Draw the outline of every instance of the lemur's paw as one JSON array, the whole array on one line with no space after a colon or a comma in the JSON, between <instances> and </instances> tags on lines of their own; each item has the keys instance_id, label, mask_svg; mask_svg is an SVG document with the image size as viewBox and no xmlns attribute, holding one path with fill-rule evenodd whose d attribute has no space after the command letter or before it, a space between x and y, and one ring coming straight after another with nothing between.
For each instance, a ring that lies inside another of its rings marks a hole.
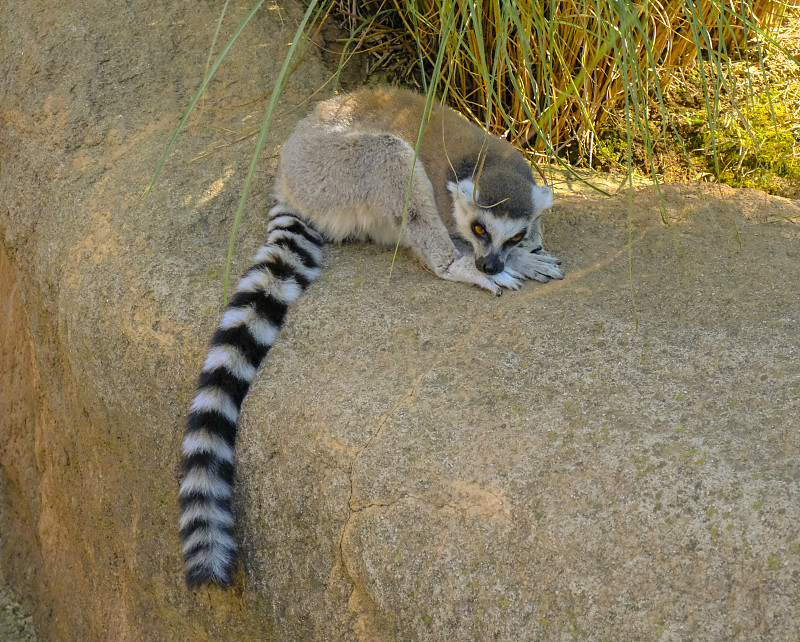
<instances>
[{"instance_id":1,"label":"lemur's paw","mask_svg":"<svg viewBox=\"0 0 800 642\"><path fill-rule=\"evenodd\" d=\"M549 262L557 265L561 265L561 260L551 255L547 252L542 249L541 246L536 250L532 250L531 253L535 254L537 258L543 261Z\"/></svg>"},{"instance_id":2,"label":"lemur's paw","mask_svg":"<svg viewBox=\"0 0 800 642\"><path fill-rule=\"evenodd\" d=\"M496 284L506 289L513 290L519 290L524 284L525 276L507 266L506 266L502 272L489 276L489 279L493 281Z\"/></svg>"},{"instance_id":3,"label":"lemur's paw","mask_svg":"<svg viewBox=\"0 0 800 642\"><path fill-rule=\"evenodd\" d=\"M552 261L542 261L535 265L531 265L531 273L528 277L542 282L546 282L550 279L560 280L564 278L564 274L558 266L561 262L551 257Z\"/></svg>"},{"instance_id":4,"label":"lemur's paw","mask_svg":"<svg viewBox=\"0 0 800 642\"><path fill-rule=\"evenodd\" d=\"M506 262L507 266L506 270L510 269L521 275L525 278L534 280L545 283L552 279L563 279L564 275L562 271L559 267L561 261L547 253L539 247L537 251L533 251L517 252L511 255Z\"/></svg>"}]
</instances>

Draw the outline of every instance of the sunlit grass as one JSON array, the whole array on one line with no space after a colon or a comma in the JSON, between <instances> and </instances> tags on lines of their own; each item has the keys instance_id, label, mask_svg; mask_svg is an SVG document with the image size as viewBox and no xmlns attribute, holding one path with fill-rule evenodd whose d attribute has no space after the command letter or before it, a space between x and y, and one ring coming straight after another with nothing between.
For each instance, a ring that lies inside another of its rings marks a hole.
<instances>
[{"instance_id":1,"label":"sunlit grass","mask_svg":"<svg viewBox=\"0 0 800 642\"><path fill-rule=\"evenodd\" d=\"M751 74L761 77L766 46L780 47L772 36L789 4L782 2L668 0L664 2L612 2L604 0L559 0L517 3L505 0L366 0L356 3L340 0L336 4L353 29L362 27L368 19L372 29L360 39L373 50L374 66L386 67L392 76L426 90L431 85L446 101L491 131L535 154L566 159L575 164L594 165L603 127L613 120L640 142L647 156L642 166L656 178L660 168L652 149L657 142L676 141L691 165L692 159L664 98L676 71L694 67L699 70L712 175L723 175L717 139L722 117L733 113L746 130L748 109L758 102L751 78L744 78L744 96L731 72L731 60L751 59ZM443 49L445 58L440 75L432 75L430 65ZM444 28L444 16L456 16L452 28ZM765 96L770 110L775 109L767 89Z\"/></svg>"}]
</instances>

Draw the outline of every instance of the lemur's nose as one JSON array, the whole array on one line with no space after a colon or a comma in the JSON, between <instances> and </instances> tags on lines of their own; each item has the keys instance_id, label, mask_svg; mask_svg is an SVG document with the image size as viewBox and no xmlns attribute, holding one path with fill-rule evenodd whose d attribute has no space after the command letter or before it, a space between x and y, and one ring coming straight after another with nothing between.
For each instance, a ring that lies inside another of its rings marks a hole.
<instances>
[{"instance_id":1,"label":"lemur's nose","mask_svg":"<svg viewBox=\"0 0 800 642\"><path fill-rule=\"evenodd\" d=\"M476 259L476 267L483 272L490 275L498 274L504 270L504 262L496 255L491 255L487 257L480 257Z\"/></svg>"}]
</instances>

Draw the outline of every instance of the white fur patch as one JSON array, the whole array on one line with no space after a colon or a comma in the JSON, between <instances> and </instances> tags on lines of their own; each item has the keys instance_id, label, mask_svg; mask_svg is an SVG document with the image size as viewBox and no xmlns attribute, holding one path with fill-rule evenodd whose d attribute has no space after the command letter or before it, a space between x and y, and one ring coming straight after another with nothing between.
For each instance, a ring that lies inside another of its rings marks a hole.
<instances>
[{"instance_id":1,"label":"white fur patch","mask_svg":"<svg viewBox=\"0 0 800 642\"><path fill-rule=\"evenodd\" d=\"M201 519L220 526L229 527L233 525L234 521L233 517L229 511L225 511L215 504L196 503L187 507L183 512L180 519L180 528L182 529L191 522L196 519Z\"/></svg>"},{"instance_id":2,"label":"white fur patch","mask_svg":"<svg viewBox=\"0 0 800 642\"><path fill-rule=\"evenodd\" d=\"M255 317L247 323L247 327L250 333L258 344L262 346L270 346L272 345L279 330L272 323L265 319L259 317Z\"/></svg>"},{"instance_id":3,"label":"white fur patch","mask_svg":"<svg viewBox=\"0 0 800 642\"><path fill-rule=\"evenodd\" d=\"M473 201L472 194L474 183L469 180L462 180L457 184L452 181L448 183L448 189L452 195L453 203L453 215L458 229L460 233L477 251L480 246L476 244L470 229L472 223L481 211L478 205Z\"/></svg>"},{"instance_id":4,"label":"white fur patch","mask_svg":"<svg viewBox=\"0 0 800 642\"><path fill-rule=\"evenodd\" d=\"M231 493L230 485L214 473L204 468L195 467L188 471L184 477L180 489L180 496L188 496L194 493L219 499L223 499L229 497Z\"/></svg>"},{"instance_id":5,"label":"white fur patch","mask_svg":"<svg viewBox=\"0 0 800 642\"><path fill-rule=\"evenodd\" d=\"M302 289L296 280L290 278L285 280L276 278L268 268L264 268L250 272L243 278L239 282L236 289L236 293L245 292L261 292L268 293L284 303L290 303L297 299L302 293Z\"/></svg>"},{"instance_id":6,"label":"white fur patch","mask_svg":"<svg viewBox=\"0 0 800 642\"><path fill-rule=\"evenodd\" d=\"M230 396L223 390L215 386L207 386L198 391L190 408L190 411L214 411L218 412L235 424L238 416L238 410Z\"/></svg>"},{"instance_id":7,"label":"white fur patch","mask_svg":"<svg viewBox=\"0 0 800 642\"><path fill-rule=\"evenodd\" d=\"M462 179L457 183L449 181L447 187L454 199L457 198L462 198L475 204L479 199L480 190L471 179Z\"/></svg>"},{"instance_id":8,"label":"white fur patch","mask_svg":"<svg viewBox=\"0 0 800 642\"><path fill-rule=\"evenodd\" d=\"M240 325L248 323L256 312L250 307L245 307L243 308L230 308L225 311L219 325L220 328L225 329L236 327Z\"/></svg>"},{"instance_id":9,"label":"white fur patch","mask_svg":"<svg viewBox=\"0 0 800 642\"><path fill-rule=\"evenodd\" d=\"M290 303L299 298L303 291L299 284L293 279L288 279L286 280L280 280L273 283L269 290L271 295L285 303Z\"/></svg>"},{"instance_id":10,"label":"white fur patch","mask_svg":"<svg viewBox=\"0 0 800 642\"><path fill-rule=\"evenodd\" d=\"M254 263L260 263L274 257L277 257L293 265L290 255L294 259L294 255L289 253L281 247L267 244L259 248L254 258Z\"/></svg>"},{"instance_id":11,"label":"white fur patch","mask_svg":"<svg viewBox=\"0 0 800 642\"><path fill-rule=\"evenodd\" d=\"M267 269L263 269L250 272L237 283L236 292L249 292L266 291L275 279L274 275Z\"/></svg>"},{"instance_id":12,"label":"white fur patch","mask_svg":"<svg viewBox=\"0 0 800 642\"><path fill-rule=\"evenodd\" d=\"M231 535L217 527L199 527L185 541L182 550L185 554L199 544L206 544L212 548L218 548L231 550L235 549L235 543Z\"/></svg>"},{"instance_id":13,"label":"white fur patch","mask_svg":"<svg viewBox=\"0 0 800 642\"><path fill-rule=\"evenodd\" d=\"M323 271L323 267L309 268L303 267L302 271L297 270L310 281L314 280L320 276Z\"/></svg>"},{"instance_id":14,"label":"white fur patch","mask_svg":"<svg viewBox=\"0 0 800 642\"><path fill-rule=\"evenodd\" d=\"M219 327L223 329L246 325L250 333L258 344L262 346L271 346L273 343L279 331L272 323L265 319L260 318L252 307L246 307L244 308L229 308L224 314L220 323Z\"/></svg>"},{"instance_id":15,"label":"white fur patch","mask_svg":"<svg viewBox=\"0 0 800 642\"><path fill-rule=\"evenodd\" d=\"M300 221L297 217L286 213L286 207L279 205L272 208L269 213L271 219L268 224L267 228L268 232L272 231L277 226L288 226Z\"/></svg>"},{"instance_id":16,"label":"white fur patch","mask_svg":"<svg viewBox=\"0 0 800 642\"><path fill-rule=\"evenodd\" d=\"M491 234L492 244L497 250L510 238L523 230L529 224L529 220L525 219L520 219L497 217L493 215L490 211L485 211L481 216L481 220L487 230Z\"/></svg>"},{"instance_id":17,"label":"white fur patch","mask_svg":"<svg viewBox=\"0 0 800 642\"><path fill-rule=\"evenodd\" d=\"M238 379L249 383L254 377L256 370L245 357L239 349L232 345L219 345L214 347L210 350L203 369L205 371L212 371L221 366L226 368Z\"/></svg>"},{"instance_id":18,"label":"white fur patch","mask_svg":"<svg viewBox=\"0 0 800 642\"><path fill-rule=\"evenodd\" d=\"M228 462L233 462L233 449L222 437L210 433L205 430L200 429L189 432L184 437L182 448L182 452L184 456L189 457L195 454L204 453L213 453L218 459Z\"/></svg>"}]
</instances>

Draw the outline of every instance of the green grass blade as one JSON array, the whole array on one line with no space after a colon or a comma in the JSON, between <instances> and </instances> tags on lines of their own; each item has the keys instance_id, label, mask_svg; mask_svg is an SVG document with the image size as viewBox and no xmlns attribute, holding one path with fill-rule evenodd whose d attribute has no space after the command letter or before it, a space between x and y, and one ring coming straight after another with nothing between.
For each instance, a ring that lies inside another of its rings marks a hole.
<instances>
[{"instance_id":1,"label":"green grass blade","mask_svg":"<svg viewBox=\"0 0 800 642\"><path fill-rule=\"evenodd\" d=\"M228 52L240 34L253 16L262 5L265 0L259 0L250 12L236 30L227 43L206 75L200 87L191 102L169 142L159 162L152 180L150 184L146 189L142 198L145 200L152 190L156 182L165 163L166 159L174 144L180 132L183 128L195 106L204 93L211 79L226 56Z\"/></svg>"},{"instance_id":2,"label":"green grass blade","mask_svg":"<svg viewBox=\"0 0 800 642\"><path fill-rule=\"evenodd\" d=\"M289 67L299 43L305 43L305 28L319 0L312 0L309 5L297 30L276 81L269 102L262 124L260 133L253 156L243 190L235 216L229 241L223 285L223 300L227 305L230 270L236 236L255 173L260 154L265 144L273 112L277 103L278 98L288 78Z\"/></svg>"},{"instance_id":3,"label":"green grass blade","mask_svg":"<svg viewBox=\"0 0 800 642\"><path fill-rule=\"evenodd\" d=\"M230 0L226 0L218 19L216 28L209 51L209 53L206 62L204 77L207 77L210 65L213 57L213 53L224 19Z\"/></svg>"},{"instance_id":4,"label":"green grass blade","mask_svg":"<svg viewBox=\"0 0 800 642\"><path fill-rule=\"evenodd\" d=\"M432 78L436 79L440 77L448 41L456 20L455 4L451 4L440 37L440 45L432 74ZM414 150L414 155L412 167L416 164L423 134L435 95L435 85L433 81L428 88L424 110ZM391 275L395 263L406 221L407 211L413 180L413 169L409 180L398 239L393 255L390 271ZM411 0L406 0L407 7Z\"/></svg>"}]
</instances>

